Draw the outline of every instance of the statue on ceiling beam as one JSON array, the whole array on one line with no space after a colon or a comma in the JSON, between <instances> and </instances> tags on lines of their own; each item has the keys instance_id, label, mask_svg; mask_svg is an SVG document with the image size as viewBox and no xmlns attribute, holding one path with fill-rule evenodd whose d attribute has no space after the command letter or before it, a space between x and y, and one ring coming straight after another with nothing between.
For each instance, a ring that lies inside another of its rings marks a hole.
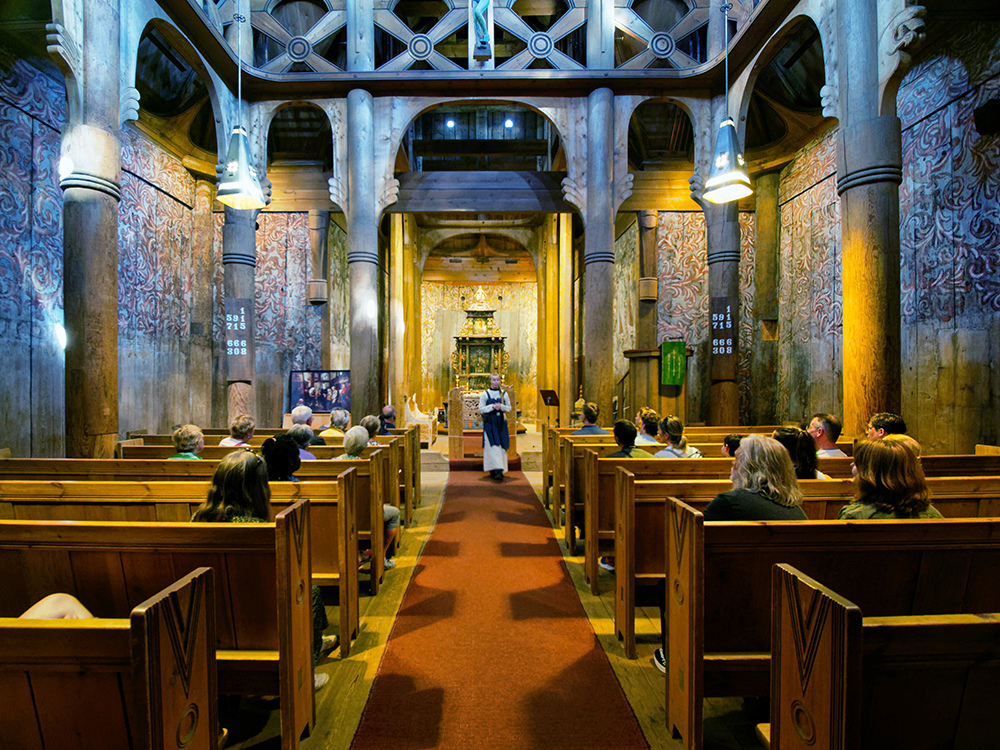
<instances>
[{"instance_id":1,"label":"statue on ceiling beam","mask_svg":"<svg viewBox=\"0 0 1000 750\"><path fill-rule=\"evenodd\" d=\"M490 47L489 31L487 18L490 0L472 0L471 8L476 39L476 45L473 52L474 59L481 61L490 59L492 55Z\"/></svg>"}]
</instances>

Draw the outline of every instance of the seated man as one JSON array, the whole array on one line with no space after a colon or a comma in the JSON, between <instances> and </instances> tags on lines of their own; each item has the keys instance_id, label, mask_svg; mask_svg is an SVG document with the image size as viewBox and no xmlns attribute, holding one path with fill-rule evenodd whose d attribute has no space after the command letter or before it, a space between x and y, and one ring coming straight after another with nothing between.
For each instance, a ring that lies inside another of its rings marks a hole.
<instances>
[{"instance_id":1,"label":"seated man","mask_svg":"<svg viewBox=\"0 0 1000 750\"><path fill-rule=\"evenodd\" d=\"M249 442L253 435L255 427L254 419L250 415L244 414L239 414L233 418L229 425L230 431L230 436L224 438L220 441L219 445L223 447L235 447L248 446Z\"/></svg>"},{"instance_id":2,"label":"seated man","mask_svg":"<svg viewBox=\"0 0 1000 750\"><path fill-rule=\"evenodd\" d=\"M659 414L654 410L648 407L642 407L636 415L636 425L638 434L635 440L635 445L658 444L656 437L658 432L660 420Z\"/></svg>"},{"instance_id":3,"label":"seated man","mask_svg":"<svg viewBox=\"0 0 1000 750\"><path fill-rule=\"evenodd\" d=\"M582 408L582 412L583 427L573 433L575 435L609 435L608 431L598 426L597 423L600 411L598 405L593 402L586 402Z\"/></svg>"},{"instance_id":4,"label":"seated man","mask_svg":"<svg viewBox=\"0 0 1000 750\"><path fill-rule=\"evenodd\" d=\"M806 431L814 438L817 446L817 457L846 457L846 453L836 447L836 442L842 431L842 425L839 419L832 414L822 413L816 413L812 418Z\"/></svg>"},{"instance_id":5,"label":"seated man","mask_svg":"<svg viewBox=\"0 0 1000 750\"><path fill-rule=\"evenodd\" d=\"M200 460L199 452L204 448L204 436L200 428L192 424L186 424L175 430L172 436L173 445L177 453L169 458L179 460Z\"/></svg>"},{"instance_id":6,"label":"seated man","mask_svg":"<svg viewBox=\"0 0 1000 750\"><path fill-rule=\"evenodd\" d=\"M363 458L362 454L369 441L369 432L362 425L348 429L344 436L344 447L345 453L335 460L354 460ZM383 519L387 554L384 561L384 566L388 569L394 568L396 564L389 551L391 547L390 543L395 535L394 531L400 524L400 510L393 505L383 504ZM362 562L367 561L370 557L370 551L366 559L362 554Z\"/></svg>"},{"instance_id":7,"label":"seated man","mask_svg":"<svg viewBox=\"0 0 1000 750\"><path fill-rule=\"evenodd\" d=\"M335 409L331 412L330 419L330 424L328 428L320 432L319 435L324 438L329 437L343 437L348 427L350 420L350 413L343 409Z\"/></svg>"},{"instance_id":8,"label":"seated man","mask_svg":"<svg viewBox=\"0 0 1000 750\"><path fill-rule=\"evenodd\" d=\"M393 434L389 431L395 428L396 411L394 407L390 405L385 405L382 410L380 420L380 428L377 434L382 435L388 435Z\"/></svg>"},{"instance_id":9,"label":"seated man","mask_svg":"<svg viewBox=\"0 0 1000 750\"><path fill-rule=\"evenodd\" d=\"M905 434L907 430L906 424L902 417L893 413L882 412L873 414L869 420L866 432L867 437L870 439L882 438L889 434Z\"/></svg>"},{"instance_id":10,"label":"seated man","mask_svg":"<svg viewBox=\"0 0 1000 750\"><path fill-rule=\"evenodd\" d=\"M635 425L626 420L617 420L614 424L613 428L615 440L621 449L606 456L609 458L652 458L651 454L635 446L637 431Z\"/></svg>"},{"instance_id":11,"label":"seated man","mask_svg":"<svg viewBox=\"0 0 1000 750\"><path fill-rule=\"evenodd\" d=\"M312 429L313 419L313 412L310 407L303 405L299 405L292 410L291 415L293 425L305 425ZM321 437L313 435L310 444L315 445L326 445L325 440Z\"/></svg>"}]
</instances>

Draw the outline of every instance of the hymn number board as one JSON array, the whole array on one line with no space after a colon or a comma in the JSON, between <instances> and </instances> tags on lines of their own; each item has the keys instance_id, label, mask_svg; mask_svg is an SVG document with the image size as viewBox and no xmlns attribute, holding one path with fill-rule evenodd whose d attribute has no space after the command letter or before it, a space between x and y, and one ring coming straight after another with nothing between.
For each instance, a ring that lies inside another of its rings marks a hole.
<instances>
[{"instance_id":1,"label":"hymn number board","mask_svg":"<svg viewBox=\"0 0 1000 750\"><path fill-rule=\"evenodd\" d=\"M251 358L253 354L253 344L252 335L253 315L252 300L248 299L233 299L227 298L225 302L226 328L227 380L232 381L250 381L252 377Z\"/></svg>"},{"instance_id":2,"label":"hymn number board","mask_svg":"<svg viewBox=\"0 0 1000 750\"><path fill-rule=\"evenodd\" d=\"M711 333L711 350L712 358L711 377L715 380L725 380L734 379L736 371L738 326L735 300L729 297L712 297L710 301Z\"/></svg>"}]
</instances>

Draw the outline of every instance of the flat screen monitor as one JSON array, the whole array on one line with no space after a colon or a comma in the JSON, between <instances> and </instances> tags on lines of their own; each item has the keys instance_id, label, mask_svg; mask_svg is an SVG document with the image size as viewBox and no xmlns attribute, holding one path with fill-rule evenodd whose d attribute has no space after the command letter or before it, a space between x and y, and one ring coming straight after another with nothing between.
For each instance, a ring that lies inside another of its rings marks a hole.
<instances>
[{"instance_id":1,"label":"flat screen monitor","mask_svg":"<svg viewBox=\"0 0 1000 750\"><path fill-rule=\"evenodd\" d=\"M351 411L350 370L299 370L290 372L289 391L289 413L297 406L302 405L308 406L315 412L328 413L335 409Z\"/></svg>"}]
</instances>

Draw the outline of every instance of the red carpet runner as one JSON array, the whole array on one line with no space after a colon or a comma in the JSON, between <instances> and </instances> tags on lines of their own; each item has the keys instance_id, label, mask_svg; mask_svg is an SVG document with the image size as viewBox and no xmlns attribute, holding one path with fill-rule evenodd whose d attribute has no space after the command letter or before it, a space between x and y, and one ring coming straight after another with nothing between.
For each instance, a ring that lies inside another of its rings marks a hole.
<instances>
[{"instance_id":1,"label":"red carpet runner","mask_svg":"<svg viewBox=\"0 0 1000 750\"><path fill-rule=\"evenodd\" d=\"M405 595L352 747L358 749L479 748L623 750L648 746L582 608L547 519L524 475L516 471L499 484L475 472L451 472L437 525L424 550Z\"/></svg>"}]
</instances>

